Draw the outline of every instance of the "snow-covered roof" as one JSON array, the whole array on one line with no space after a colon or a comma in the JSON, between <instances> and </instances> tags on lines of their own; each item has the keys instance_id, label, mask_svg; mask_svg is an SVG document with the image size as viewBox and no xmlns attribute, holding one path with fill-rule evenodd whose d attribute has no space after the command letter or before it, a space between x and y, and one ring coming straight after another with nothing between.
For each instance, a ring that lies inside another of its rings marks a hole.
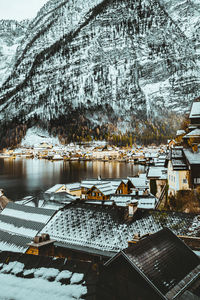
<instances>
[{"instance_id":1,"label":"snow-covered roof","mask_svg":"<svg viewBox=\"0 0 200 300\"><path fill-rule=\"evenodd\" d=\"M138 201L138 203L137 207L140 209L155 209L157 203L157 199L154 197L145 197L143 198L141 200L141 197Z\"/></svg>"},{"instance_id":2,"label":"snow-covered roof","mask_svg":"<svg viewBox=\"0 0 200 300\"><path fill-rule=\"evenodd\" d=\"M4 210L0 213L0 251L6 250L11 251L21 252L25 252L28 248L27 243L29 243L46 224L48 222L55 212L55 210L26 206L18 204L11 202L9 202Z\"/></svg>"},{"instance_id":3,"label":"snow-covered roof","mask_svg":"<svg viewBox=\"0 0 200 300\"><path fill-rule=\"evenodd\" d=\"M49 194L57 192L59 189L63 187L64 189L65 187L65 185L63 184L57 184L55 185L46 191L44 192L48 194Z\"/></svg>"},{"instance_id":4,"label":"snow-covered roof","mask_svg":"<svg viewBox=\"0 0 200 300\"><path fill-rule=\"evenodd\" d=\"M186 133L185 130L177 130L176 135L177 136L178 136L182 135Z\"/></svg>"},{"instance_id":5,"label":"snow-covered roof","mask_svg":"<svg viewBox=\"0 0 200 300\"><path fill-rule=\"evenodd\" d=\"M183 137L185 138L200 137L200 129L196 128L198 129L195 129L190 132Z\"/></svg>"},{"instance_id":6,"label":"snow-covered roof","mask_svg":"<svg viewBox=\"0 0 200 300\"><path fill-rule=\"evenodd\" d=\"M65 184L66 188L69 190L74 190L81 189L81 186L79 182L74 182L76 183Z\"/></svg>"},{"instance_id":7,"label":"snow-covered roof","mask_svg":"<svg viewBox=\"0 0 200 300\"><path fill-rule=\"evenodd\" d=\"M189 162L190 165L195 165L193 164L200 165L200 150L199 150L196 152L191 151L193 150L187 149L182 150L184 151L186 157Z\"/></svg>"},{"instance_id":8,"label":"snow-covered roof","mask_svg":"<svg viewBox=\"0 0 200 300\"><path fill-rule=\"evenodd\" d=\"M161 167L150 167L147 175L148 178L166 179L167 179L167 168Z\"/></svg>"},{"instance_id":9,"label":"snow-covered roof","mask_svg":"<svg viewBox=\"0 0 200 300\"><path fill-rule=\"evenodd\" d=\"M46 300L53 299L66 300L82 299L88 292L88 280L90 275L90 282L92 279L92 274L90 264L86 263L80 267L74 264L66 262L64 259L56 259L47 257L43 258L37 256L22 254L2 252L0 255L0 265L1 299L16 299L25 300L29 299L32 300L39 299Z\"/></svg>"},{"instance_id":10,"label":"snow-covered roof","mask_svg":"<svg viewBox=\"0 0 200 300\"><path fill-rule=\"evenodd\" d=\"M167 226L172 229L175 233L182 234L186 234L194 218L194 215L185 214L181 214L173 212L165 212L164 216L161 215L164 213L157 211L150 211L140 212L137 216L137 211L132 222L127 223L125 217L128 209L115 206L102 206L91 204L87 204L83 202L73 203L69 205L61 211L57 212L56 214L45 227L42 231L49 234L51 238L56 240L64 247L72 249L78 247L79 251L83 250L92 252L95 251L102 255L106 252L115 253L122 249L127 247L127 242L132 238L133 234L138 233L141 235L151 232L155 232L162 228L162 226Z\"/></svg>"},{"instance_id":11,"label":"snow-covered roof","mask_svg":"<svg viewBox=\"0 0 200 300\"><path fill-rule=\"evenodd\" d=\"M193 102L189 118L191 119L192 118L199 118L200 116L200 102Z\"/></svg>"},{"instance_id":12,"label":"snow-covered roof","mask_svg":"<svg viewBox=\"0 0 200 300\"><path fill-rule=\"evenodd\" d=\"M128 181L128 179L108 179L106 180L85 180L81 182L81 187L87 188L88 189L95 188L97 189L105 195L110 195L116 192L117 189L121 183L122 182L124 182L126 185Z\"/></svg>"},{"instance_id":13,"label":"snow-covered roof","mask_svg":"<svg viewBox=\"0 0 200 300\"><path fill-rule=\"evenodd\" d=\"M131 182L135 188L144 188L144 189L148 187L148 183L146 178L144 177L128 177L128 178Z\"/></svg>"}]
</instances>

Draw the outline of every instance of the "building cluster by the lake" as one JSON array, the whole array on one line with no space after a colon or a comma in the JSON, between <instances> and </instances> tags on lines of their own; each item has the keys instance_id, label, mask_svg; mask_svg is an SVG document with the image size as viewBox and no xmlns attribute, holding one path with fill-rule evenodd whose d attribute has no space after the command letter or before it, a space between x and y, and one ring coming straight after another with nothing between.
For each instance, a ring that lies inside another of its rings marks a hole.
<instances>
[{"instance_id":1,"label":"building cluster by the lake","mask_svg":"<svg viewBox=\"0 0 200 300\"><path fill-rule=\"evenodd\" d=\"M190 116L190 125L186 132L178 132L176 138L165 147L157 148L153 147L132 149L113 149L105 146L88 150L84 147L84 155L89 154L90 159L121 159L145 164L146 172L136 176L129 176L125 178L101 178L100 173L98 178L86 178L78 182L63 184L57 184L46 190L40 200L29 196L16 203L6 200L4 193L0 191L0 201L2 210L0 214L0 275L4 281L6 276L18 284L26 285L28 281L41 279L43 284L64 293L67 299L114 299L118 300L127 299L162 299L193 300L200 299L200 217L199 212L200 190L200 102L194 102L192 108ZM184 206L181 201L188 195L187 202L195 202L192 196L199 201L197 207ZM80 159L83 149L79 147L73 153L75 158ZM38 282L38 289L42 289L42 284ZM110 154L118 152L117 156ZM58 151L55 155L62 155Z\"/></svg>"}]
</instances>

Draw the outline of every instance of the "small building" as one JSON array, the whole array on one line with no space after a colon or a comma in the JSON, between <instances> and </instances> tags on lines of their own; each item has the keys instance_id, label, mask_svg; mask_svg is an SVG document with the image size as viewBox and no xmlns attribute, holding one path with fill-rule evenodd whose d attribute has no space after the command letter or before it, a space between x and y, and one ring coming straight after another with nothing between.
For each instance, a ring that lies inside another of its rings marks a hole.
<instances>
[{"instance_id":1,"label":"small building","mask_svg":"<svg viewBox=\"0 0 200 300\"><path fill-rule=\"evenodd\" d=\"M170 151L168 158L167 157L165 166L167 166L168 170L168 183L169 187L168 194L171 195L175 195L177 191L182 190L186 190L190 189L189 182L189 178L190 174L188 166L186 162L186 160L183 153L183 147L174 147L176 148L171 148Z\"/></svg>"},{"instance_id":2,"label":"small building","mask_svg":"<svg viewBox=\"0 0 200 300\"><path fill-rule=\"evenodd\" d=\"M149 188L149 182L146 176L146 174L139 174L139 176L132 177L128 177L128 178L132 184L133 188L136 189L141 190L145 190Z\"/></svg>"},{"instance_id":3,"label":"small building","mask_svg":"<svg viewBox=\"0 0 200 300\"><path fill-rule=\"evenodd\" d=\"M80 195L81 193L81 191L80 184L75 183L74 185L72 184L66 184L68 185L62 184L57 184L52 187L46 191L44 193L44 198L47 202L49 200L53 201L56 201L66 203L76 200L79 197L76 195Z\"/></svg>"},{"instance_id":4,"label":"small building","mask_svg":"<svg viewBox=\"0 0 200 300\"><path fill-rule=\"evenodd\" d=\"M156 233L136 239L131 243L129 247L121 251L105 263L103 271L100 273L99 284L99 292L102 299L129 300L136 299L148 300L153 299L153 300L192 299L199 299L200 295L200 261L197 255L190 249L167 228L165 228Z\"/></svg>"},{"instance_id":5,"label":"small building","mask_svg":"<svg viewBox=\"0 0 200 300\"><path fill-rule=\"evenodd\" d=\"M128 179L104 179L98 178L100 179L93 179L83 180L81 183L81 194L82 192L81 198L87 200L93 200L104 201L109 200L111 195L114 194L127 194L131 193L131 188L133 188L133 186L132 182Z\"/></svg>"},{"instance_id":6,"label":"small building","mask_svg":"<svg viewBox=\"0 0 200 300\"><path fill-rule=\"evenodd\" d=\"M151 190L151 188L153 185L154 182L156 187L156 192L155 196L158 198L161 196L162 192L166 185L167 181L167 168L163 167L153 167L153 166L149 168L147 173L147 177L149 181L149 184L150 192L153 193L155 192Z\"/></svg>"}]
</instances>

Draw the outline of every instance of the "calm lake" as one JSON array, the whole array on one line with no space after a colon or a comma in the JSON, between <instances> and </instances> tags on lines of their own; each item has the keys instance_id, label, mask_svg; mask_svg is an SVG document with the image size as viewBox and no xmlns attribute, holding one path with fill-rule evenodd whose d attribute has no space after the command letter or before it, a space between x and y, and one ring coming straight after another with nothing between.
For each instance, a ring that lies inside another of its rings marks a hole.
<instances>
[{"instance_id":1,"label":"calm lake","mask_svg":"<svg viewBox=\"0 0 200 300\"><path fill-rule=\"evenodd\" d=\"M138 175L136 174L144 172L144 167L140 165L134 165L130 163L118 162L113 161L109 162L93 161L59 161L53 162L45 160L18 158L14 159L5 158L0 160L0 188L4 189L7 197L14 201L19 200L26 196L31 195L37 196L38 195L52 186L58 183L68 183L80 181L83 179L97 177L101 175L102 178L117 178Z\"/></svg>"}]
</instances>

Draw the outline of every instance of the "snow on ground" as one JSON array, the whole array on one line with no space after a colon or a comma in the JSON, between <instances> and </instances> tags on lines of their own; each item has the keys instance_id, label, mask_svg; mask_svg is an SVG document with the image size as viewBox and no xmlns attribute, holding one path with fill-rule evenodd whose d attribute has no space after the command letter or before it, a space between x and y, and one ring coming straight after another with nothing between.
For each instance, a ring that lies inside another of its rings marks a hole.
<instances>
[{"instance_id":1,"label":"snow on ground","mask_svg":"<svg viewBox=\"0 0 200 300\"><path fill-rule=\"evenodd\" d=\"M86 286L79 285L73 284L75 285L62 285L59 281L52 282L39 278L27 279L18 277L8 274L0 274L1 289L0 296L1 299L7 300L11 299L16 300L26 300L28 299L33 300L38 299L47 300L51 299L52 300L68 300L81 299L82 295L86 294L87 290Z\"/></svg>"},{"instance_id":2,"label":"snow on ground","mask_svg":"<svg viewBox=\"0 0 200 300\"><path fill-rule=\"evenodd\" d=\"M51 137L48 132L49 131L45 130L35 127L31 127L33 128L28 129L26 135L22 141L21 144L21 146L27 146L31 147L34 146L38 146L42 143L46 143L51 144L54 146L56 145L60 145L59 139L56 137Z\"/></svg>"}]
</instances>

